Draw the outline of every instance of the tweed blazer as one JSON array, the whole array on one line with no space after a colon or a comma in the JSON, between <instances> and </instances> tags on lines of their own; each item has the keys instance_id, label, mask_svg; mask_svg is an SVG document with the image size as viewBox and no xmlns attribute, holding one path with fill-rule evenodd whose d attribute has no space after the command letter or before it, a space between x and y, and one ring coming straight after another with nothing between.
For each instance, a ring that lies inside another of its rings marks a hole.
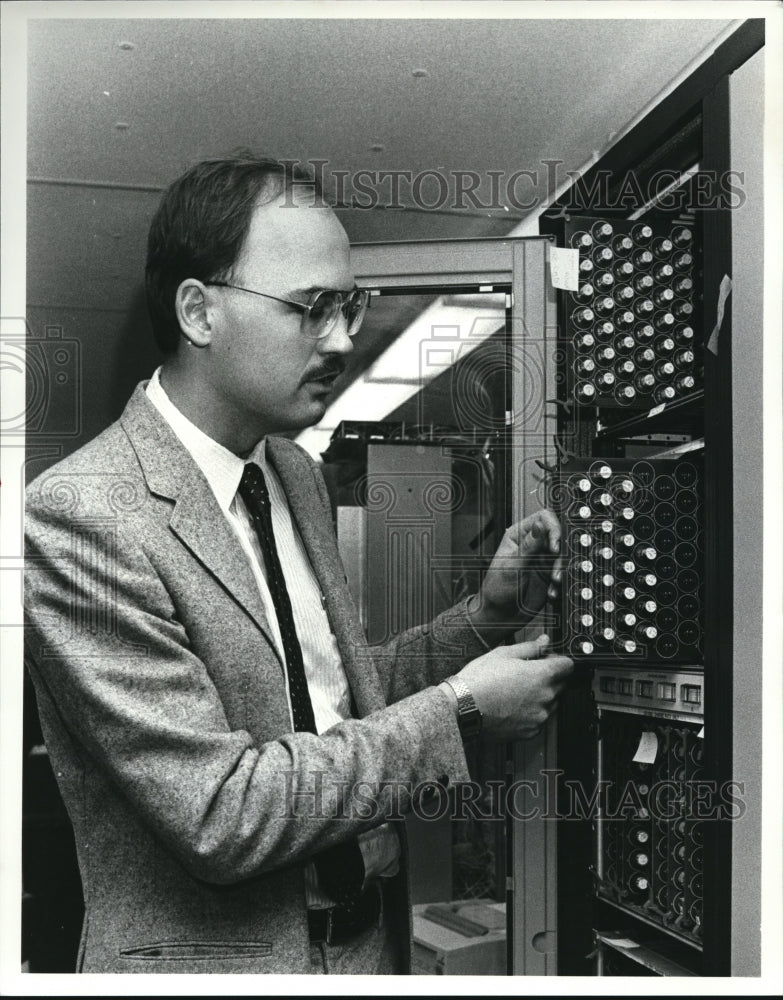
<instances>
[{"instance_id":1,"label":"tweed blazer","mask_svg":"<svg viewBox=\"0 0 783 1000\"><path fill-rule=\"evenodd\" d=\"M368 649L340 562L325 485L315 463L293 441L269 437L266 452L279 476L316 575L350 685L357 716L321 734L291 733L284 675L248 560L200 470L147 397L141 383L118 421L80 450L34 480L26 497L26 661L35 685L46 744L74 830L85 901L85 917L76 969L86 972L310 972L303 869L314 852L403 813L410 805L408 790L425 782L467 780L466 762L453 711L435 684L485 650L459 605L426 626L412 630L386 646ZM403 861L393 917L409 944L406 867ZM362 789L363 808L346 798L353 789Z\"/></svg>"}]
</instances>

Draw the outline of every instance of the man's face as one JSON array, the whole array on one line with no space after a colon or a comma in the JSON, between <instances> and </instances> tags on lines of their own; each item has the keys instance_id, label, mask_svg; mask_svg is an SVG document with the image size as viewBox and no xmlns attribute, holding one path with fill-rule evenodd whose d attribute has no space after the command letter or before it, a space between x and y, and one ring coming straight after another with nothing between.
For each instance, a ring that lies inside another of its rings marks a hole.
<instances>
[{"instance_id":1,"label":"man's face","mask_svg":"<svg viewBox=\"0 0 783 1000\"><path fill-rule=\"evenodd\" d=\"M290 305L234 289L208 287L209 314L212 330L208 376L212 390L236 425L259 430L259 435L303 428L319 421L325 412L333 382L344 368L345 358L353 349L342 313L327 337L316 341L302 333L302 312ZM287 204L281 199L255 209L245 244L229 280L232 284L305 303L314 289L350 290L354 285L347 234L331 209Z\"/></svg>"}]
</instances>

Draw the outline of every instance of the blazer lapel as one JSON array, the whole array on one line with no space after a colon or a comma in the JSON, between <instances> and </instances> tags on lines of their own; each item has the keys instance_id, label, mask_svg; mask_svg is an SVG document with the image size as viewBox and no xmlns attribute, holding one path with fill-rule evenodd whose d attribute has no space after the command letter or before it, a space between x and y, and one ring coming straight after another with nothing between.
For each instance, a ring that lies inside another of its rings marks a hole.
<instances>
[{"instance_id":1,"label":"blazer lapel","mask_svg":"<svg viewBox=\"0 0 783 1000\"><path fill-rule=\"evenodd\" d=\"M366 638L352 609L346 581L343 574L331 521L322 508L313 473L308 461L297 448L285 439L269 436L267 440L267 456L274 466L284 488L291 511L322 591L328 616L339 647L347 677L360 717L385 707L385 699L375 669L367 670L368 652Z\"/></svg>"},{"instance_id":2,"label":"blazer lapel","mask_svg":"<svg viewBox=\"0 0 783 1000\"><path fill-rule=\"evenodd\" d=\"M273 649L277 652L258 587L247 557L206 480L197 467L179 495L170 522L171 528L204 566L219 580L226 590L244 609L264 633Z\"/></svg>"},{"instance_id":3,"label":"blazer lapel","mask_svg":"<svg viewBox=\"0 0 783 1000\"><path fill-rule=\"evenodd\" d=\"M248 614L263 632L273 650L277 652L258 588L246 555L230 524L221 509L206 479L185 448L147 397L142 383L131 398L121 421L137 454L150 490L175 502L169 526L208 571L218 579L228 593Z\"/></svg>"}]
</instances>

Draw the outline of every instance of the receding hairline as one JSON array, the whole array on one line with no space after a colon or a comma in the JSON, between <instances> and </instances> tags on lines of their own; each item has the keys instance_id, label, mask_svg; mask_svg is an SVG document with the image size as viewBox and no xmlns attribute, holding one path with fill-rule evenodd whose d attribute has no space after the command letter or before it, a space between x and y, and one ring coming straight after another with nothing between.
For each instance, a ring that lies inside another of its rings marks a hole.
<instances>
[{"instance_id":1,"label":"receding hairline","mask_svg":"<svg viewBox=\"0 0 783 1000\"><path fill-rule=\"evenodd\" d=\"M246 248L247 240L252 228L254 219L258 216L265 221L272 220L279 224L284 217L273 214L279 211L298 212L297 216L289 216L289 218L322 220L332 225L337 236L335 243L350 248L350 240L342 222L332 207L327 204L290 204L289 195L295 193L286 188L270 199L259 194L251 209L244 241L237 257L237 262ZM277 224L269 228L285 234L285 229Z\"/></svg>"}]
</instances>

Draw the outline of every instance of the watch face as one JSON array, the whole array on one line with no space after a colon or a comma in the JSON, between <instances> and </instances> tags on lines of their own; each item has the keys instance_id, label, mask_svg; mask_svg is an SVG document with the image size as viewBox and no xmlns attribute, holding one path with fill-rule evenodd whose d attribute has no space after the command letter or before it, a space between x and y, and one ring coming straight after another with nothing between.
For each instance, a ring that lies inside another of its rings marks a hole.
<instances>
[{"instance_id":1,"label":"watch face","mask_svg":"<svg viewBox=\"0 0 783 1000\"><path fill-rule=\"evenodd\" d=\"M482 719L480 711L476 708L473 708L464 713L460 712L458 719L459 726L461 734L465 737L471 737L476 736L481 732Z\"/></svg>"},{"instance_id":2,"label":"watch face","mask_svg":"<svg viewBox=\"0 0 783 1000\"><path fill-rule=\"evenodd\" d=\"M481 731L482 723L482 716L468 687L459 677L453 676L447 681L457 697L457 719L460 732L463 737L469 737L477 735Z\"/></svg>"},{"instance_id":3,"label":"watch face","mask_svg":"<svg viewBox=\"0 0 783 1000\"><path fill-rule=\"evenodd\" d=\"M464 737L477 735L481 731L482 721L481 713L476 706L471 694L466 697L460 699L458 710L458 723L461 733Z\"/></svg>"}]
</instances>

